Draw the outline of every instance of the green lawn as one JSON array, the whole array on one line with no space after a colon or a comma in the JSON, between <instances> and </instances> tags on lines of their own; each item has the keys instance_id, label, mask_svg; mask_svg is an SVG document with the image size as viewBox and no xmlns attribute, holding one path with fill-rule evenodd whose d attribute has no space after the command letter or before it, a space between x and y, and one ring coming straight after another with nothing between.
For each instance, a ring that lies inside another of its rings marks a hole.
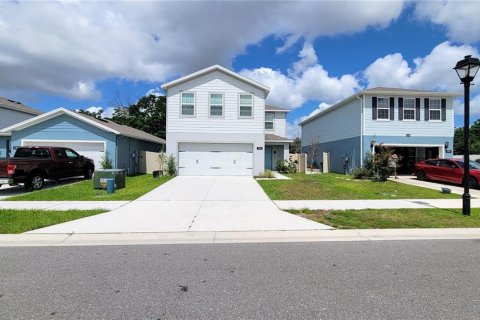
<instances>
[{"instance_id":1,"label":"green lawn","mask_svg":"<svg viewBox=\"0 0 480 320\"><path fill-rule=\"evenodd\" d=\"M114 194L107 194L106 190L93 189L93 180L85 180L78 183L26 193L21 195L7 198L6 201L93 201L133 200L152 190L172 178L168 176L163 176L155 179L148 174L126 177L126 188L115 190Z\"/></svg>"},{"instance_id":2,"label":"green lawn","mask_svg":"<svg viewBox=\"0 0 480 320\"><path fill-rule=\"evenodd\" d=\"M15 210L9 209L7 210L0 210L0 234L13 234L22 233L27 231L49 226L77 219L94 215L105 212L105 210L81 210L59 211L35 210Z\"/></svg>"},{"instance_id":3,"label":"green lawn","mask_svg":"<svg viewBox=\"0 0 480 320\"><path fill-rule=\"evenodd\" d=\"M461 228L480 227L480 208L472 209L471 216L464 216L460 209L380 209L333 211L311 210L288 210L293 213L318 222L342 229L377 229L400 228Z\"/></svg>"},{"instance_id":4,"label":"green lawn","mask_svg":"<svg viewBox=\"0 0 480 320\"><path fill-rule=\"evenodd\" d=\"M461 198L461 195L451 194L442 194L439 187L438 191L431 189L408 185L393 181L379 182L373 182L369 180L356 180L349 176L332 173L327 174L287 174L293 180L259 180L258 182L267 194L273 200L345 200L368 199L424 199L447 198Z\"/></svg>"}]
</instances>

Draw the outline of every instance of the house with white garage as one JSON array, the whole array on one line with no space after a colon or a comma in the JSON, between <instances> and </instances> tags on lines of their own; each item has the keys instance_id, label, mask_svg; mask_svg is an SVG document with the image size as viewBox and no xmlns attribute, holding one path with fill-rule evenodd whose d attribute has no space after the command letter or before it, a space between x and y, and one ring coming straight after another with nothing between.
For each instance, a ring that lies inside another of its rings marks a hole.
<instances>
[{"instance_id":1,"label":"house with white garage","mask_svg":"<svg viewBox=\"0 0 480 320\"><path fill-rule=\"evenodd\" d=\"M312 155L312 147L318 142L315 160L319 166L323 165L323 153L330 153L330 161L329 166L331 171L341 173L348 172L353 168L362 166L368 153L372 154L376 152L381 145L394 148L394 153L402 157L400 164L399 173L410 174L415 163L429 158L442 157L451 157L453 153L454 119L453 100L459 94L455 93L378 87L364 90L341 101L301 122L302 136L302 151Z\"/></svg>"},{"instance_id":2,"label":"house with white garage","mask_svg":"<svg viewBox=\"0 0 480 320\"><path fill-rule=\"evenodd\" d=\"M10 153L14 153L15 149L21 146L52 146L69 147L81 154L94 160L96 168L101 168L100 162L107 150L114 168L125 169L128 174L135 174L139 172L139 161L140 151L146 151L157 152L164 149L165 140L134 128L118 124L108 119L99 119L63 108L59 108L20 122L0 130L0 135L8 135L10 139Z\"/></svg>"},{"instance_id":3,"label":"house with white garage","mask_svg":"<svg viewBox=\"0 0 480 320\"><path fill-rule=\"evenodd\" d=\"M34 117L43 113L38 110L31 107L25 105L20 102L10 99L0 97L0 130L20 122ZM6 133L0 133L0 157L6 157L10 155L7 153L10 149L10 134Z\"/></svg>"},{"instance_id":4,"label":"house with white garage","mask_svg":"<svg viewBox=\"0 0 480 320\"><path fill-rule=\"evenodd\" d=\"M270 90L267 86L252 80L219 65L214 65L165 84L161 86L167 93L167 119L166 128L167 154L173 155L177 161L177 171L179 175L256 175L268 168L273 168L275 159L288 159L288 144L290 140L285 137L286 119L285 115L288 110L265 106L265 100Z\"/></svg>"}]
</instances>

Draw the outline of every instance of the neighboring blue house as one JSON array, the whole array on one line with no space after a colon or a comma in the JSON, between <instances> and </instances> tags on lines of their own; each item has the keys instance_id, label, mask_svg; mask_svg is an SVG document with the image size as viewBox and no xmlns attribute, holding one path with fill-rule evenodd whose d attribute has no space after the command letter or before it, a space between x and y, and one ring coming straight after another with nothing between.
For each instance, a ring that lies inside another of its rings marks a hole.
<instances>
[{"instance_id":1,"label":"neighboring blue house","mask_svg":"<svg viewBox=\"0 0 480 320\"><path fill-rule=\"evenodd\" d=\"M126 169L128 174L138 173L140 151L146 151L157 152L164 149L165 140L139 130L104 119L98 119L62 108L59 108L0 130L0 134L7 134L11 136L11 151L13 152L17 147L35 145L69 147L81 154L94 160L96 168L101 168L99 163L107 150L115 168Z\"/></svg>"},{"instance_id":2,"label":"neighboring blue house","mask_svg":"<svg viewBox=\"0 0 480 320\"><path fill-rule=\"evenodd\" d=\"M394 152L402 157L400 173L411 173L414 164L427 158L442 157L451 157L453 148L454 124L453 98L459 95L455 93L437 92L380 87L365 90L359 93L339 102L301 122L302 134L302 150L312 156L311 145L318 141L318 146L315 159L319 166L323 165L322 161L324 152L330 153L330 170L339 173L349 172L353 168L362 166L367 154L376 152L379 145L390 146L394 148Z\"/></svg>"},{"instance_id":3,"label":"neighboring blue house","mask_svg":"<svg viewBox=\"0 0 480 320\"><path fill-rule=\"evenodd\" d=\"M32 118L43 113L40 111L35 109L22 104L22 103L12 100L6 98L0 97L0 130L7 127L28 119ZM10 140L10 135L0 133L0 157L4 157L8 156L7 151L9 150Z\"/></svg>"}]
</instances>

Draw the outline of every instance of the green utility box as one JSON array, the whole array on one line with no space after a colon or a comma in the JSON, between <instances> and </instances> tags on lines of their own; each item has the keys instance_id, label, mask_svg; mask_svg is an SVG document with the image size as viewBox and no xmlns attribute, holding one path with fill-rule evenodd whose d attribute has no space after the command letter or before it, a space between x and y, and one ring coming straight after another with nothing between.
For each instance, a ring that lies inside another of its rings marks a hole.
<instances>
[{"instance_id":1,"label":"green utility box","mask_svg":"<svg viewBox=\"0 0 480 320\"><path fill-rule=\"evenodd\" d=\"M107 189L107 179L114 179L114 189L120 189L125 187L125 169L101 169L95 171L93 179L94 189Z\"/></svg>"}]
</instances>

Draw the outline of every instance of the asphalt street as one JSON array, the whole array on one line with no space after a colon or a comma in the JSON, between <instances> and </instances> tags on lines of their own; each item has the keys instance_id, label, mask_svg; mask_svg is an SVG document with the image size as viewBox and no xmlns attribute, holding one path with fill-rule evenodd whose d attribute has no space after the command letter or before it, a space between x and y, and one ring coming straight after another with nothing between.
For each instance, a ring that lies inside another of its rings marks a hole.
<instances>
[{"instance_id":1,"label":"asphalt street","mask_svg":"<svg viewBox=\"0 0 480 320\"><path fill-rule=\"evenodd\" d=\"M0 248L0 319L370 319L480 319L480 240L431 240L427 241L391 241L241 244L173 245Z\"/></svg>"}]
</instances>

